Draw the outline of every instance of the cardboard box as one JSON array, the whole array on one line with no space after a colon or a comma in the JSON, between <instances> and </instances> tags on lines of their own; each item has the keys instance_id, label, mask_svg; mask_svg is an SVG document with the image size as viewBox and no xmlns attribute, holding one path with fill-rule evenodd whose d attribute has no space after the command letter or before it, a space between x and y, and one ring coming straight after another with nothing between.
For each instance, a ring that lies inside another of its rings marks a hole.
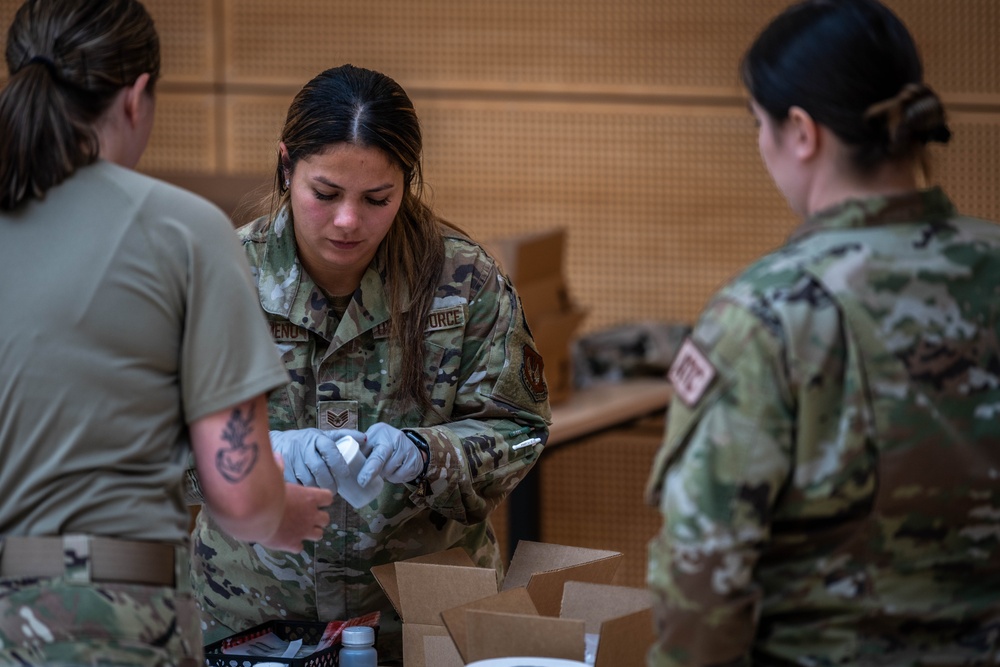
<instances>
[{"instance_id":1,"label":"cardboard box","mask_svg":"<svg viewBox=\"0 0 1000 667\"><path fill-rule=\"evenodd\" d=\"M370 570L402 619L403 660L406 667L434 667L434 663L425 663L424 638L438 636L448 637L448 632L441 620L440 611L497 593L497 578L495 570L476 567L466 552L458 548L405 560L374 567Z\"/></svg>"},{"instance_id":2,"label":"cardboard box","mask_svg":"<svg viewBox=\"0 0 1000 667\"><path fill-rule=\"evenodd\" d=\"M566 229L557 229L495 240L486 244L513 283L519 295L526 319L544 363L544 371L549 391L549 403L557 403L568 397L573 388L573 368L570 343L587 312L574 304L569 295L564 273Z\"/></svg>"},{"instance_id":3,"label":"cardboard box","mask_svg":"<svg viewBox=\"0 0 1000 667\"><path fill-rule=\"evenodd\" d=\"M576 580L598 583L610 583L624 555L616 552L521 541L517 546L502 588L498 588L495 570L475 567L462 549L453 549L371 568L372 573L402 619L403 659L406 667L432 667L454 663L454 638L450 645L439 638L452 636L443 618L443 612L456 608L476 609L477 601L493 598L489 609L531 611L536 616L558 616L565 581Z\"/></svg>"},{"instance_id":4,"label":"cardboard box","mask_svg":"<svg viewBox=\"0 0 1000 667\"><path fill-rule=\"evenodd\" d=\"M494 658L525 656L585 661L586 635L596 636L597 648L594 667L644 667L646 654L654 640L651 598L647 589L632 588L567 580L564 587L559 617L543 617L532 607L530 599L504 597L504 593L443 612L442 617L464 664Z\"/></svg>"}]
</instances>

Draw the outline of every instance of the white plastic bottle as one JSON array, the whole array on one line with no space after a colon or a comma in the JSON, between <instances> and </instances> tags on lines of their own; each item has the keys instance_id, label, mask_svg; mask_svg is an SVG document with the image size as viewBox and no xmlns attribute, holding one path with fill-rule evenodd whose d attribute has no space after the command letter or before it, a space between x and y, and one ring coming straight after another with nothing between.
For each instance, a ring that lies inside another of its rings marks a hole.
<instances>
[{"instance_id":1,"label":"white plastic bottle","mask_svg":"<svg viewBox=\"0 0 1000 667\"><path fill-rule=\"evenodd\" d=\"M336 441L336 445L347 464L349 474L344 478L337 476L337 492L356 509L366 506L374 500L381 492L384 483L380 475L373 476L366 486L361 486L356 479L366 461L366 457L361 451L358 443L352 436L346 435Z\"/></svg>"},{"instance_id":2,"label":"white plastic bottle","mask_svg":"<svg viewBox=\"0 0 1000 667\"><path fill-rule=\"evenodd\" d=\"M377 652L374 646L374 629L367 626L352 626L343 629L341 637L342 645L339 654L339 667L378 667Z\"/></svg>"}]
</instances>

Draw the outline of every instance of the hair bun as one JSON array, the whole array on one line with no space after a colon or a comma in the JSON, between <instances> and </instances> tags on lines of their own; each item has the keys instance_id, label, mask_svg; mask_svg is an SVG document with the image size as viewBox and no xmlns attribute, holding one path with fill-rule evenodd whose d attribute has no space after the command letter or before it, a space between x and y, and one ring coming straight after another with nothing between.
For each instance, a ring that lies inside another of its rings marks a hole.
<instances>
[{"instance_id":1,"label":"hair bun","mask_svg":"<svg viewBox=\"0 0 1000 667\"><path fill-rule=\"evenodd\" d=\"M945 111L941 100L931 88L923 83L909 83L894 97L872 105L865 112L864 119L870 123L883 125L886 135L886 145L888 156L904 156L911 151L915 143L925 144L931 141L946 143L950 140L951 133L947 125Z\"/></svg>"}]
</instances>

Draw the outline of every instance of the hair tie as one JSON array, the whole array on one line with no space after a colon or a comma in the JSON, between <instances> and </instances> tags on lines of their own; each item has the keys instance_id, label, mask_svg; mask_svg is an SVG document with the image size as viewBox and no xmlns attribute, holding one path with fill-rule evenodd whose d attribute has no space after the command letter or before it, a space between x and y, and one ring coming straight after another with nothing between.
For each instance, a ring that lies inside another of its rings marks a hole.
<instances>
[{"instance_id":1,"label":"hair tie","mask_svg":"<svg viewBox=\"0 0 1000 667\"><path fill-rule=\"evenodd\" d=\"M890 155L906 147L914 140L924 143L931 141L947 143L951 135L946 123L944 111L937 96L925 83L911 83L904 86L896 96L870 106L863 115L865 121L872 122L878 119L884 119Z\"/></svg>"},{"instance_id":2,"label":"hair tie","mask_svg":"<svg viewBox=\"0 0 1000 667\"><path fill-rule=\"evenodd\" d=\"M28 60L25 66L33 64L41 64L48 70L51 77L56 80L61 80L60 73L55 63L50 59L44 56L39 55L35 55Z\"/></svg>"},{"instance_id":3,"label":"hair tie","mask_svg":"<svg viewBox=\"0 0 1000 667\"><path fill-rule=\"evenodd\" d=\"M884 115L891 133L897 127L903 115L904 110L910 101L927 91L926 87L922 84L916 83L910 83L905 85L899 93L893 97L871 105L864 113L863 118L868 121Z\"/></svg>"}]
</instances>

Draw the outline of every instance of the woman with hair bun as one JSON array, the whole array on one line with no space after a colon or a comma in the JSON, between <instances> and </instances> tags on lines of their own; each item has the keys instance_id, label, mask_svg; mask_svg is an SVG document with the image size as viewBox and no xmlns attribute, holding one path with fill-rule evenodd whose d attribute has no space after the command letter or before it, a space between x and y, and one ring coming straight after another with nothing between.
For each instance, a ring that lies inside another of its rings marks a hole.
<instances>
[{"instance_id":1,"label":"woman with hair bun","mask_svg":"<svg viewBox=\"0 0 1000 667\"><path fill-rule=\"evenodd\" d=\"M1000 631L1000 294L1000 225L961 215L939 187L925 188L927 143L951 138L941 100L925 82L916 45L901 20L877 0L807 0L788 7L759 34L742 61L742 77L759 130L759 154L778 188L802 223L784 246L754 263L713 297L670 370L675 391L665 441L654 463L647 494L663 515L662 531L650 544L648 582L655 595L657 640L649 654L650 665L972 665L996 661Z\"/></svg>"}]
</instances>

